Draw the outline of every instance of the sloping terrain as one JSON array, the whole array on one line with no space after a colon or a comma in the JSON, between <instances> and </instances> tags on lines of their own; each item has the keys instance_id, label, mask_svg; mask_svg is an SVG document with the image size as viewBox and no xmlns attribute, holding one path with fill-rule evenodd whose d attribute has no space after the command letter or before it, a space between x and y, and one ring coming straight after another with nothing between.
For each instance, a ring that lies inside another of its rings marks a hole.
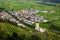
<instances>
[{"instance_id":1,"label":"sloping terrain","mask_svg":"<svg viewBox=\"0 0 60 40\"><path fill-rule=\"evenodd\" d=\"M49 13L38 12L36 15L41 15L41 16L44 16L46 20L48 20L51 21L51 23L43 23L43 22L39 22L40 23L40 27L47 28L49 31L46 32L46 33L40 33L35 31L34 29L30 28L30 26L25 28L20 28L21 27L16 26L9 23L5 23L5 22L0 22L0 33L1 33L0 35L2 34L3 36L1 36L2 37L2 39L6 39L4 37L6 37L6 35L5 34L10 35L11 36L14 32L17 33L18 35L20 35L20 38L21 40L25 38L25 40L35 40L35 39L38 40L39 38L40 40L60 40L60 8L59 5L56 5L57 6L43 5L43 4L37 4L37 2L34 2L35 0L27 0L25 1L25 0L0 0L0 8L4 8L6 11L10 12L12 8L13 9L13 11L18 11L23 9L28 9L28 8L35 9L35 10L47 10L48 12L49 10L54 10L56 12L52 14L49 14ZM35 35L35 32L36 32L36 35ZM45 39L45 37L48 37ZM2 33L4 33L3 35ZM21 34L23 34L21 35ZM33 35L31 36L31 35ZM29 2L28 2L29 1ZM17 37L16 37L17 38ZM26 37L26 38L25 37ZM30 39L31 38L31 39Z\"/></svg>"}]
</instances>

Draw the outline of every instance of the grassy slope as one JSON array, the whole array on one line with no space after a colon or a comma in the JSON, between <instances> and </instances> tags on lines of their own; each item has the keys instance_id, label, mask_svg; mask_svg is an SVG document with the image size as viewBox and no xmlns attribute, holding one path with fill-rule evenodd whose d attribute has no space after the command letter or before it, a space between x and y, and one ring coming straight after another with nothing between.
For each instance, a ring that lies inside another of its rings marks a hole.
<instances>
[{"instance_id":1,"label":"grassy slope","mask_svg":"<svg viewBox=\"0 0 60 40\"><path fill-rule=\"evenodd\" d=\"M21 28L17 26L12 25L8 23L0 22L0 31L2 31L7 34L12 35L13 33L14 32L18 34L19 35L23 34L24 32L26 34L30 32L28 31L32 31L32 29L27 27L25 28Z\"/></svg>"},{"instance_id":2,"label":"grassy slope","mask_svg":"<svg viewBox=\"0 0 60 40\"><path fill-rule=\"evenodd\" d=\"M36 33L36 32L30 32L25 30L17 27L8 23L4 23L4 22L2 22L0 23L0 32L4 32L2 33L3 35L2 37L6 38L9 33L10 36L12 36L13 32L17 33L20 38L22 37L24 39L28 40L33 38L33 39L37 37L37 38L41 38L41 40L44 40L46 38L46 34L47 34L47 40L55 39L55 40L59 40L60 39L60 35L56 34L55 32L48 31L47 33L39 33L39 32ZM34 36L32 37L32 35ZM35 36L37 36L35 37ZM52 37L54 37L52 38ZM1 35L1 34L0 34ZM26 37L26 38L25 37Z\"/></svg>"}]
</instances>

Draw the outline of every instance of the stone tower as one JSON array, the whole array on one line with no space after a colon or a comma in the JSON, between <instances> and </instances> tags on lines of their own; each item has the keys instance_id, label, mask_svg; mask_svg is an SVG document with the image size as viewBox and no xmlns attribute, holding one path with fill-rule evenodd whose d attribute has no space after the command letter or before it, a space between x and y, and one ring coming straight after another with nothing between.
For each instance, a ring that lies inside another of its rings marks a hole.
<instances>
[{"instance_id":1,"label":"stone tower","mask_svg":"<svg viewBox=\"0 0 60 40\"><path fill-rule=\"evenodd\" d=\"M35 30L39 31L40 30L39 23L37 18L35 18Z\"/></svg>"},{"instance_id":2,"label":"stone tower","mask_svg":"<svg viewBox=\"0 0 60 40\"><path fill-rule=\"evenodd\" d=\"M40 30L39 23L35 23L35 30L39 31Z\"/></svg>"}]
</instances>

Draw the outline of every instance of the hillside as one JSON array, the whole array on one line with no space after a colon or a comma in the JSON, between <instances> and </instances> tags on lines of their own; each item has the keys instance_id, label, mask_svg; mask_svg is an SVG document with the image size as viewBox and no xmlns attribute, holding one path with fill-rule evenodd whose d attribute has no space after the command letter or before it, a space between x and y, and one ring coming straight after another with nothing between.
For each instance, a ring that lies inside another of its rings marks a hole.
<instances>
[{"instance_id":1,"label":"hillside","mask_svg":"<svg viewBox=\"0 0 60 40\"><path fill-rule=\"evenodd\" d=\"M18 40L16 39L21 40L37 40L35 39L40 40L47 40L45 39L49 40L53 39L58 40L60 39L60 35L57 34L53 32L49 31L45 33L42 33L34 31L28 31L25 29L20 28L15 26L8 23L0 22L0 39L5 40Z\"/></svg>"},{"instance_id":2,"label":"hillside","mask_svg":"<svg viewBox=\"0 0 60 40\"><path fill-rule=\"evenodd\" d=\"M0 18L0 40L60 40L60 4L59 3L50 3L50 2L40 2L40 0L0 0L0 14L1 14L1 10L3 10L4 9L4 11L2 13L5 11L5 12L7 12L7 13L11 13L11 11L12 11L12 13L14 13L14 15L15 15L16 12L18 13L18 12L20 12L20 14L18 15L19 16L21 15L21 13L23 11L23 12L26 11L26 9L29 11L28 9L32 9L35 12L34 10L39 10L39 12L35 13L33 17L35 17L36 18L37 15L39 15L39 16L43 16L45 20L48 20L48 22L42 22L42 21L40 21L38 22L39 23L39 27L41 27L41 28L45 28L47 31L44 32L42 33L40 31L37 31L35 30L35 27L36 26L35 23L37 23L37 22L34 23L34 25L29 25L19 21L21 23L27 26L24 28L20 26L15 25L15 22L14 23L9 21L5 20L3 22ZM18 17L12 15L15 19L19 20ZM23 18L25 17L25 14L22 14ZM55 5L50 5L50 4L55 4ZM54 13L51 13L52 10ZM27 13L25 12L27 16L30 14L27 15ZM30 19L28 19L29 21ZM48 5L45 5L48 4ZM47 11L47 13L46 12ZM13 10L13 11L12 10ZM14 13L15 12L15 13ZM28 12L29 13L29 12ZM10 15L10 14L9 15ZM8 17L8 16L7 16ZM11 18L11 17L10 17ZM20 17L21 18L21 17ZM26 18L27 19L27 18ZM33 18L34 19L34 18ZM35 20L34 21L35 21Z\"/></svg>"}]
</instances>

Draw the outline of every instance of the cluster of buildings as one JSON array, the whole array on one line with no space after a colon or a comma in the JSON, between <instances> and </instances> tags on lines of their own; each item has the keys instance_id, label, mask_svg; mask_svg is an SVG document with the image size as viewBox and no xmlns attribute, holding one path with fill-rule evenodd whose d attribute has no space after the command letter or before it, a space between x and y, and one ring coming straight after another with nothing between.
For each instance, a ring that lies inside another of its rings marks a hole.
<instances>
[{"instance_id":1,"label":"cluster of buildings","mask_svg":"<svg viewBox=\"0 0 60 40\"><path fill-rule=\"evenodd\" d=\"M7 13L9 12L2 11L0 14L0 18L5 19L7 19L14 22L17 20L9 14Z\"/></svg>"},{"instance_id":2,"label":"cluster of buildings","mask_svg":"<svg viewBox=\"0 0 60 40\"><path fill-rule=\"evenodd\" d=\"M3 11L0 13L0 18L4 19L5 20L6 19L10 21L15 22L18 26L27 27L24 25L20 22L18 21L20 20L18 20L7 12Z\"/></svg>"},{"instance_id":3,"label":"cluster of buildings","mask_svg":"<svg viewBox=\"0 0 60 40\"><path fill-rule=\"evenodd\" d=\"M39 10L27 9L19 11L15 12L10 11L12 12L8 12L2 11L0 14L0 18L5 19L7 19L13 22L17 23L18 26L26 27L23 23L19 22L21 21L27 24L28 25L36 24L35 30L38 30L42 32L46 31L46 29L44 29L40 27L39 28L39 23L40 21L44 22L48 22L48 20L45 20L43 16L36 15L35 13L40 12L42 11ZM37 25L37 23L38 23L38 24Z\"/></svg>"},{"instance_id":4,"label":"cluster of buildings","mask_svg":"<svg viewBox=\"0 0 60 40\"><path fill-rule=\"evenodd\" d=\"M22 10L17 12L14 12L13 15L14 15L21 21L22 21L27 24L31 25L35 23L35 30L42 32L45 32L47 30L44 28L39 27L39 23L40 21L44 22L48 22L48 20L45 20L43 16L36 15L37 12L42 12L39 10L27 9L26 10Z\"/></svg>"},{"instance_id":5,"label":"cluster of buildings","mask_svg":"<svg viewBox=\"0 0 60 40\"><path fill-rule=\"evenodd\" d=\"M44 21L45 20L43 16L35 15L35 13L39 12L39 10L27 9L25 10L23 10L12 13L11 14L15 16L21 21L22 21L27 24L31 25L37 22Z\"/></svg>"}]
</instances>

